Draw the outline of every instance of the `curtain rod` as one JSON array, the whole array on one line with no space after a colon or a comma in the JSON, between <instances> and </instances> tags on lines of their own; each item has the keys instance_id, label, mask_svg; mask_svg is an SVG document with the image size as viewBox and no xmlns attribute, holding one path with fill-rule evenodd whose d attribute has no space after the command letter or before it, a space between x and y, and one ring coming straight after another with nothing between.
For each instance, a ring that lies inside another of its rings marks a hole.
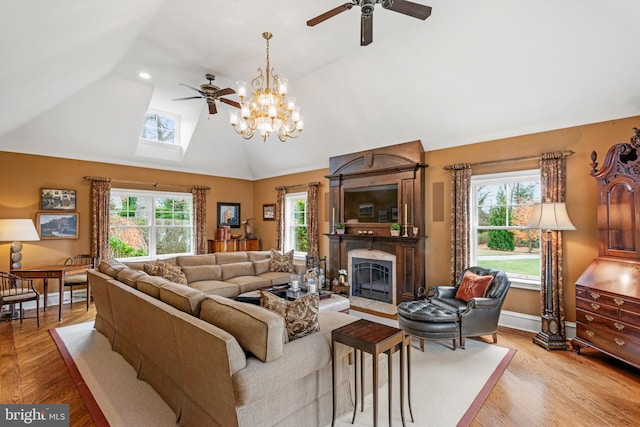
<instances>
[{"instance_id":1,"label":"curtain rod","mask_svg":"<svg viewBox=\"0 0 640 427\"><path fill-rule=\"evenodd\" d=\"M487 161L467 164L469 168L488 165L499 164L510 162L516 162L523 161L540 159L544 154L555 154L559 157L567 157L573 155L575 151L570 150L561 152L553 153L545 153L541 155L537 155L517 157L508 159L494 160ZM459 164L450 165L444 166L444 170L450 170L458 168Z\"/></svg>"},{"instance_id":2,"label":"curtain rod","mask_svg":"<svg viewBox=\"0 0 640 427\"><path fill-rule=\"evenodd\" d=\"M171 187L188 188L190 189L195 188L207 190L211 190L211 187L207 186L192 185L180 184L166 184L155 182L136 181L126 180L117 180L106 177L85 176L84 179L89 181L110 182L113 184L128 184L135 185L150 186L155 188L160 187Z\"/></svg>"}]
</instances>

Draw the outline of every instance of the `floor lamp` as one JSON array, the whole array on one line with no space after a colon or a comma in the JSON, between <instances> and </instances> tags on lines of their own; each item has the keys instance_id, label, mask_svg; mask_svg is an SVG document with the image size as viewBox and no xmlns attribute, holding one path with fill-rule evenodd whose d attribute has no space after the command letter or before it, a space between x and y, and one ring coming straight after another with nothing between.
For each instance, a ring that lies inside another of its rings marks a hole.
<instances>
[{"instance_id":1,"label":"floor lamp","mask_svg":"<svg viewBox=\"0 0 640 427\"><path fill-rule=\"evenodd\" d=\"M566 337L562 334L560 324L560 305L564 302L559 299L558 284L553 282L552 265L552 247L551 243L553 231L576 230L566 211L566 204L558 202L535 203L531 217L525 228L532 229L538 229L547 233L546 240L545 275L543 292L544 300L544 308L542 316L542 330L533 338L533 342L549 350L567 350ZM554 294L556 299L554 308Z\"/></svg>"}]
</instances>

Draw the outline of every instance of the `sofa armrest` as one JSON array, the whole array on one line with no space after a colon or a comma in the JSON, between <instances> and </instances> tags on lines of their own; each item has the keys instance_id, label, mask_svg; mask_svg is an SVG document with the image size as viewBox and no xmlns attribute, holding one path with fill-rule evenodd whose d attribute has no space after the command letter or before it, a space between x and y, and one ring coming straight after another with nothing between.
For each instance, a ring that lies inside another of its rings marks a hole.
<instances>
[{"instance_id":1,"label":"sofa armrest","mask_svg":"<svg viewBox=\"0 0 640 427\"><path fill-rule=\"evenodd\" d=\"M432 288L434 292L433 298L455 298L455 296L457 289L455 286L435 286Z\"/></svg>"}]
</instances>

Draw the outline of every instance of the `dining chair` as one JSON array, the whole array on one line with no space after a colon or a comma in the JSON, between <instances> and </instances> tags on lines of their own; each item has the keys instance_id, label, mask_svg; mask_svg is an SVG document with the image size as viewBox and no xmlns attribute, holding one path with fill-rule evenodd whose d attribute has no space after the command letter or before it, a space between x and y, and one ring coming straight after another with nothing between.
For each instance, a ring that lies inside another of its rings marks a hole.
<instances>
[{"instance_id":1,"label":"dining chair","mask_svg":"<svg viewBox=\"0 0 640 427\"><path fill-rule=\"evenodd\" d=\"M34 287L31 279L24 279L6 272L0 272L1 285L0 292L0 309L5 305L10 305L12 306L11 310L13 311L15 304L19 304L19 311L20 323L22 323L23 317L23 302L36 301L36 313L37 325L39 328L40 294Z\"/></svg>"},{"instance_id":2,"label":"dining chair","mask_svg":"<svg viewBox=\"0 0 640 427\"><path fill-rule=\"evenodd\" d=\"M91 291L86 272L66 276L64 280L64 286L70 288L70 300L73 304L73 292L74 288L86 288L86 309L89 310L90 305ZM91 265L91 268L95 268L96 264L96 259L90 255L83 254L85 255L79 255L65 259L64 265Z\"/></svg>"}]
</instances>

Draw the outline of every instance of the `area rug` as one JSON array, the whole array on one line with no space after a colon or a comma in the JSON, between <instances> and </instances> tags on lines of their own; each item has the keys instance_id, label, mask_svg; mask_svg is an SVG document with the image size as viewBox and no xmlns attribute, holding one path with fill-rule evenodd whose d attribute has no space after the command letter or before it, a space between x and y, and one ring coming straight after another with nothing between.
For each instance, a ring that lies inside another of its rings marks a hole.
<instances>
[{"instance_id":1,"label":"area rug","mask_svg":"<svg viewBox=\"0 0 640 427\"><path fill-rule=\"evenodd\" d=\"M411 360L412 407L415 425L444 426L465 426L469 425L515 354L515 350L467 339L465 349L451 350L449 342L425 342L425 352L419 350L417 340L412 343ZM164 402L147 383L137 380L134 369L117 353L111 351L108 340L93 328L93 321L81 324L52 329L51 333L88 408L96 425L126 426L133 425L176 426L174 414ZM401 426L399 402L398 369L397 362L399 357L394 355L393 424ZM372 395L365 397L365 412L358 411L355 422L356 426L372 426ZM387 386L380 388L378 419L382 425L387 425ZM351 413L342 415L336 422L337 426L351 426ZM409 411L405 401L405 420L410 423ZM383 323L395 322L385 318Z\"/></svg>"}]
</instances>

